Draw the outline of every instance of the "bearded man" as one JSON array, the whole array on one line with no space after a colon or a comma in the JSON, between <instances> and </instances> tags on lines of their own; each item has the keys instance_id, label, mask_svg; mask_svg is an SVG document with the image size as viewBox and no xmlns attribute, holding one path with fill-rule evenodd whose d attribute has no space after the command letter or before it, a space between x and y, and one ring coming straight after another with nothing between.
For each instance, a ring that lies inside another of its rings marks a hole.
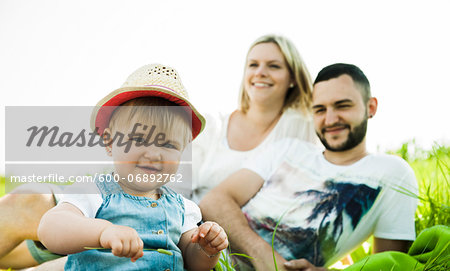
<instances>
[{"instance_id":1,"label":"bearded man","mask_svg":"<svg viewBox=\"0 0 450 271\"><path fill-rule=\"evenodd\" d=\"M375 253L390 250L406 252L411 241L415 239L414 215L417 204L416 198L405 195L402 190L417 192L417 183L413 172L407 163L398 157L384 154L369 154L366 148L366 133L368 120L376 115L378 100L371 96L369 81L362 71L354 65L338 63L326 67L320 71L314 83L312 110L316 133L326 150L296 139L284 139L273 145L265 154L254 158L240 170L230 176L203 198L200 204L204 219L215 221L222 225L228 235L232 249L253 257L248 261L237 259L241 270L274 270L274 263L272 253L272 235L278 222L273 244L279 270L324 270L373 235Z\"/></svg>"}]
</instances>

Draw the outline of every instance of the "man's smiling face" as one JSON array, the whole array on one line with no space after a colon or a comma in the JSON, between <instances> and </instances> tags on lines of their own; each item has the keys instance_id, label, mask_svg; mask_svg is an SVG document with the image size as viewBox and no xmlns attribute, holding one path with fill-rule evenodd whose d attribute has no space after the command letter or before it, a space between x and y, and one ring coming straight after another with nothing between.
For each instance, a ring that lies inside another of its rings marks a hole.
<instances>
[{"instance_id":1,"label":"man's smiling face","mask_svg":"<svg viewBox=\"0 0 450 271\"><path fill-rule=\"evenodd\" d=\"M367 111L367 107L364 103L360 90L349 75L344 75L324 81L315 84L313 94L313 113L315 129L319 138L327 150L334 151L345 151L354 148L364 140L366 133L368 116Z\"/></svg>"}]
</instances>

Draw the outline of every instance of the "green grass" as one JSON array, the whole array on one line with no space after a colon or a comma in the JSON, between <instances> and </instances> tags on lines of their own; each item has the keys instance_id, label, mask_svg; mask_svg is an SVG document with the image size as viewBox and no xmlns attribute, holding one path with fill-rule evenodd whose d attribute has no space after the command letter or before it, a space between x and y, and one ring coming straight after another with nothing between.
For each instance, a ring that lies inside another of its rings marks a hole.
<instances>
[{"instance_id":1,"label":"green grass","mask_svg":"<svg viewBox=\"0 0 450 271\"><path fill-rule=\"evenodd\" d=\"M416 213L416 234L420 233L424 229L436 225L445 225L450 226L450 187L449 183L450 171L450 147L435 146L432 150L427 153L427 157L423 158L415 158L408 161L414 170L419 186L419 204Z\"/></svg>"},{"instance_id":2,"label":"green grass","mask_svg":"<svg viewBox=\"0 0 450 271\"><path fill-rule=\"evenodd\" d=\"M5 193L5 178L4 176L0 176L0 197L2 197Z\"/></svg>"}]
</instances>

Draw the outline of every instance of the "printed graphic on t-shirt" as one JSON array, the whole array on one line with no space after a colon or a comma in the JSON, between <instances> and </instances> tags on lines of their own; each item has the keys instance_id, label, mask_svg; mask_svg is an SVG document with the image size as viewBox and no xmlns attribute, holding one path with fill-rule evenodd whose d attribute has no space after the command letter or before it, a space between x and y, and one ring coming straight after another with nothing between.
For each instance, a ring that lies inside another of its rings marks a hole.
<instances>
[{"instance_id":1,"label":"printed graphic on t-shirt","mask_svg":"<svg viewBox=\"0 0 450 271\"><path fill-rule=\"evenodd\" d=\"M274 241L275 248L286 260L305 258L317 266L321 266L338 251L337 245L340 238L348 237L354 230L365 214L370 210L381 190L381 187L371 187L365 184L360 184L365 180L356 180L356 177L351 177L347 180L341 176L339 180L331 179L318 180L303 170L292 166L284 162L269 179L254 198L242 209L251 228L269 243L271 243L274 229L282 214L284 215L277 229Z\"/></svg>"}]
</instances>

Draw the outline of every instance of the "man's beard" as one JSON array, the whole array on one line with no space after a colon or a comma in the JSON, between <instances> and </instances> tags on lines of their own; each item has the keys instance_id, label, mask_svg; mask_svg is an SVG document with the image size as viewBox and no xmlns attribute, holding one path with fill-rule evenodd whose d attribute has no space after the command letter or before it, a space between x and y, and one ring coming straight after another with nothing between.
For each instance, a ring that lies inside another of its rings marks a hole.
<instances>
[{"instance_id":1,"label":"man's beard","mask_svg":"<svg viewBox=\"0 0 450 271\"><path fill-rule=\"evenodd\" d=\"M361 143L365 137L367 129L367 123L368 119L366 116L364 119L359 125L355 126L353 130L350 130L346 141L339 145L335 147L330 146L326 140L324 134L324 130L326 129L322 129L322 136L318 133L316 132L320 140L326 149L330 151L336 152L340 152L349 150L355 147ZM342 126L342 124L339 124L335 126ZM345 124L344 126L349 127L350 126ZM330 128L332 127L328 127L326 128Z\"/></svg>"}]
</instances>

